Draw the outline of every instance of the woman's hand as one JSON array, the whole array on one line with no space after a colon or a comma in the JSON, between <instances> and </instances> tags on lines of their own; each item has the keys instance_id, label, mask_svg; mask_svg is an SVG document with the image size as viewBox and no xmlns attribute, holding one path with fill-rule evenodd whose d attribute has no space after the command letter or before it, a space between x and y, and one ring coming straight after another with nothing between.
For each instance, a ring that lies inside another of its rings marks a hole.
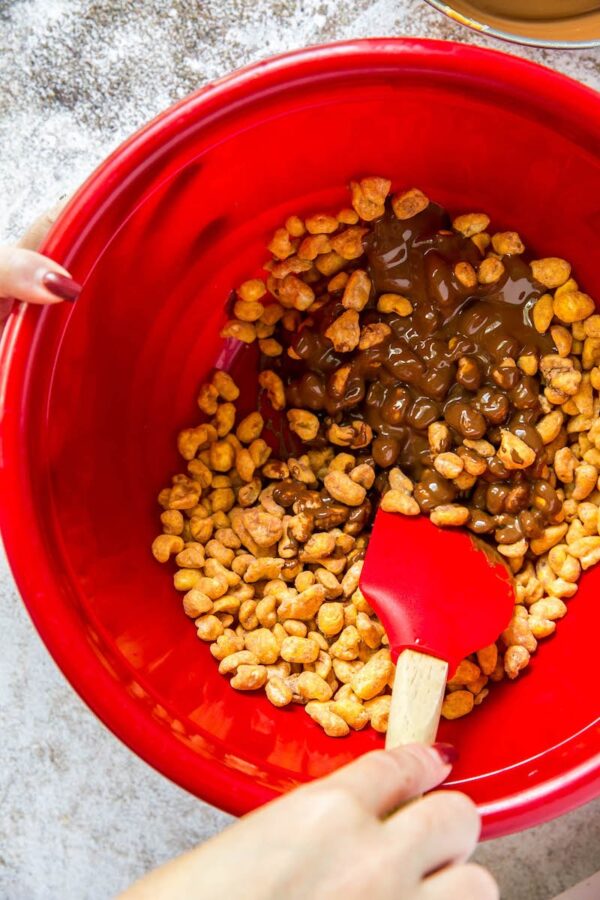
<instances>
[{"instance_id":1,"label":"woman's hand","mask_svg":"<svg viewBox=\"0 0 600 900\"><path fill-rule=\"evenodd\" d=\"M121 900L214 900L225 897L229 900L405 900L498 900L498 889L491 875L478 865L465 864L476 845L481 825L476 807L465 795L455 792L432 793L405 806L407 801L438 785L449 775L451 758L443 744L439 749L413 745L395 750L371 752L329 776L298 789L239 821L214 839L145 877L122 895Z\"/></svg>"},{"instance_id":2,"label":"woman's hand","mask_svg":"<svg viewBox=\"0 0 600 900\"><path fill-rule=\"evenodd\" d=\"M0 246L0 322L8 315L14 299L37 304L54 304L64 300L73 301L78 297L81 288L71 277L68 271L52 260L36 252L46 233L57 217L62 207L62 203L37 219L17 246Z\"/></svg>"}]
</instances>

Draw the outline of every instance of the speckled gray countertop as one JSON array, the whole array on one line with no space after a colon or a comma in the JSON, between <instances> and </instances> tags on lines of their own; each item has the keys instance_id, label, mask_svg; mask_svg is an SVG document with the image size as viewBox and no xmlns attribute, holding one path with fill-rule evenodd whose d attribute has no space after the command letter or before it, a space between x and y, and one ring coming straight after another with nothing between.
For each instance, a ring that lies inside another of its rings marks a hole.
<instances>
[{"instance_id":1,"label":"speckled gray countertop","mask_svg":"<svg viewBox=\"0 0 600 900\"><path fill-rule=\"evenodd\" d=\"M175 100L227 71L268 55L312 43L368 35L416 35L460 40L502 48L453 24L419 0L355 0L350 4L331 0L49 0L0 0L0 240L14 239L34 216L77 186L102 159L130 133ZM3 556L0 562L0 897L9 900L97 900L109 897L149 868L219 831L230 818L189 795L146 766L105 729L85 707L55 667L25 614ZM531 831L484 845L477 852L479 860L488 864L502 885L504 900L547 900L600 867L600 802ZM510 51L548 65L600 89L600 51L530 51L514 47Z\"/></svg>"}]
</instances>

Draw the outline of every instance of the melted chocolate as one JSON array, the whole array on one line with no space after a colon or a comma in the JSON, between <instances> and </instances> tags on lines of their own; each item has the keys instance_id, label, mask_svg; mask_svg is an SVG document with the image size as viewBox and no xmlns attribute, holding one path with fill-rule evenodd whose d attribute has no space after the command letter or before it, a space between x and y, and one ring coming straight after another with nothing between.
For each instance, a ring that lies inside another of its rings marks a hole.
<instances>
[{"instance_id":1,"label":"melted chocolate","mask_svg":"<svg viewBox=\"0 0 600 900\"><path fill-rule=\"evenodd\" d=\"M444 418L459 445L463 439L499 438L499 428L508 427L534 449L538 457L530 478L545 462L545 451L535 425L542 414L538 382L507 361L526 354L545 355L555 350L550 336L539 334L532 325L532 307L543 292L522 256L503 256L504 273L495 284L464 286L455 275L455 263L468 262L476 269L483 258L473 241L451 230L450 218L440 206L431 202L426 210L408 220L399 221L390 209L371 228L364 242L365 255L354 264L368 271L373 287L369 301L360 315L361 326L384 321L392 332L376 347L338 354L324 332L344 310L340 293L327 295L325 279L313 286L321 304L289 340L299 360L283 355L278 365L286 387L288 405L322 412L328 421L343 425L362 418L373 428L372 457L382 470L397 464L418 482L414 495L424 510L455 500L459 489L434 471L427 436L428 424ZM474 533L487 534L495 528L512 535L537 532L540 523L534 513L540 510L544 519L555 508L554 497L536 487L531 498L534 511L518 519L530 502L530 489L508 498L521 473L508 472L497 457L490 459L483 481L488 483L487 493L476 490L472 504L482 512L471 522ZM377 311L377 297L383 293L397 293L409 299L414 309L407 317ZM511 521L491 522L503 512Z\"/></svg>"}]
</instances>

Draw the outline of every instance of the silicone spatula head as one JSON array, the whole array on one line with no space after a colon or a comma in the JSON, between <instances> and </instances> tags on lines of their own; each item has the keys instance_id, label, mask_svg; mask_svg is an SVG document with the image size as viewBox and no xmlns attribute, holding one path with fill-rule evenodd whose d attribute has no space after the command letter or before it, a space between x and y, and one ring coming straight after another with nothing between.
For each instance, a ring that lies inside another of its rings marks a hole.
<instances>
[{"instance_id":1,"label":"silicone spatula head","mask_svg":"<svg viewBox=\"0 0 600 900\"><path fill-rule=\"evenodd\" d=\"M425 516L411 518L378 510L361 575L360 586L366 599L376 612L387 632L393 657L410 648L447 661L451 675L462 659L479 649L493 643L510 622L515 600L511 573L499 555L465 531L438 528Z\"/></svg>"}]
</instances>

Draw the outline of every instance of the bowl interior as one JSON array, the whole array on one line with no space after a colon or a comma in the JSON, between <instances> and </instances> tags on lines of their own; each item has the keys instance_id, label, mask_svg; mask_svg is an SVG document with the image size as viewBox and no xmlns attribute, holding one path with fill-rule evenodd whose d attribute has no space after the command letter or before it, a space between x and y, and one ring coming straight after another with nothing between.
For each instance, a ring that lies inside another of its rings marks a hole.
<instances>
[{"instance_id":1,"label":"bowl interior","mask_svg":"<svg viewBox=\"0 0 600 900\"><path fill-rule=\"evenodd\" d=\"M23 447L16 481L28 496L14 517L33 516L27 526L46 561L52 584L33 580L21 542L6 540L23 592L43 635L53 630L44 615L63 623L61 662L74 683L118 733L174 779L237 813L295 784L323 774L383 741L370 730L339 741L328 738L300 709L277 711L262 697L236 694L220 675L207 646L199 642L173 588L170 571L154 562L148 547L159 528L156 494L182 466L174 447L178 428L199 422L196 389L215 364L225 365L242 378L250 402L256 391L256 357L252 350L225 346L218 336L231 288L260 270L270 233L287 215L347 205L349 179L367 174L387 175L396 187L418 185L453 212L487 210L495 229L516 228L535 253L567 257L584 289L600 297L600 272L593 249L599 227L600 164L598 145L568 110L551 115L551 95L536 99L518 77L509 84L473 67L463 73L445 49L444 63L430 54L428 64L413 65L409 55L378 54L371 65L350 57L312 73L299 64L263 83L259 71L244 97L229 86L228 103L193 98L121 155L87 188L56 242L75 276L85 280L84 293L72 309L54 309L22 319L22 338L34 343L20 404ZM452 778L489 812L488 829L506 830L522 824L509 798L584 765L598 749L595 694L599 575L586 573L555 638L544 641L526 674L514 684L495 686L488 699L471 717L442 725L439 739L455 743L461 755ZM95 678L116 684L116 691L100 700L92 688ZM448 578L468 578L458 565Z\"/></svg>"}]
</instances>

